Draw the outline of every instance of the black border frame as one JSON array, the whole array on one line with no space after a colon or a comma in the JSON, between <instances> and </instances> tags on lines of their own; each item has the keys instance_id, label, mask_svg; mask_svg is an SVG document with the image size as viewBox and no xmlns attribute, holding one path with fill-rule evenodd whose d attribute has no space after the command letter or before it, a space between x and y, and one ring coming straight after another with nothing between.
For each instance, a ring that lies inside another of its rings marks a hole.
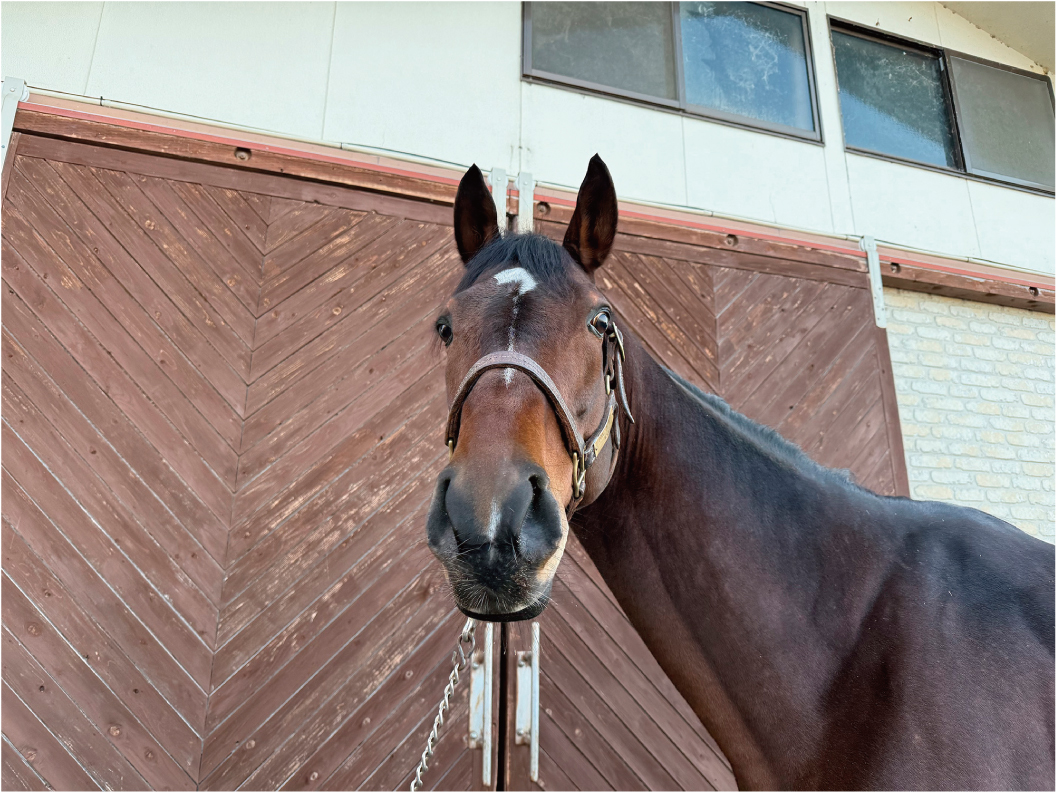
<instances>
[{"instance_id":1,"label":"black border frame","mask_svg":"<svg viewBox=\"0 0 1057 795\"><path fill-rule=\"evenodd\" d=\"M959 52L872 28L862 24L827 14L827 22L830 33L830 48L837 85L839 107L839 76L831 34L836 31L887 44L930 54L938 58L941 65L942 83L955 140L958 168L952 168L849 145L842 130L842 139L846 152L891 162L912 166L989 184L1012 188L1050 197L1055 196L1055 189L1038 183L984 172L972 171L963 140L961 118L950 59L954 57L1010 72L1017 75L1042 81L1047 85L1052 111L1056 109L1053 86L1047 76Z\"/></svg>"},{"instance_id":2,"label":"black border frame","mask_svg":"<svg viewBox=\"0 0 1057 795\"><path fill-rule=\"evenodd\" d=\"M685 97L681 28L679 1L669 2L673 41L673 56L675 63L676 100L640 94L535 69L532 65L532 27L531 12L532 2L522 2L522 80L579 90L653 109L662 109L692 118L703 119L743 129L771 134L790 139L824 146L813 53L813 46L806 8L775 2L757 2L753 3L799 16L804 37L806 65L814 131L806 131L795 127L763 121L751 117L728 113L687 103Z\"/></svg>"}]
</instances>

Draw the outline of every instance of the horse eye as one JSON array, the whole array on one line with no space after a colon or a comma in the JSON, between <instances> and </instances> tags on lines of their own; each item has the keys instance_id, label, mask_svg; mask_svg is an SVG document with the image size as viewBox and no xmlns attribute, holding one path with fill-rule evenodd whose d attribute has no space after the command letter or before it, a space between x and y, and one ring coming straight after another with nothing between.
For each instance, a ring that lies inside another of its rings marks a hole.
<instances>
[{"instance_id":1,"label":"horse eye","mask_svg":"<svg viewBox=\"0 0 1057 795\"><path fill-rule=\"evenodd\" d=\"M437 322L436 329L438 334L446 346L451 344L453 337L453 331L450 325L442 320Z\"/></svg>"},{"instance_id":2,"label":"horse eye","mask_svg":"<svg viewBox=\"0 0 1057 795\"><path fill-rule=\"evenodd\" d=\"M610 324L610 315L608 310L602 310L593 317L589 324L593 331L603 338L608 331Z\"/></svg>"}]
</instances>

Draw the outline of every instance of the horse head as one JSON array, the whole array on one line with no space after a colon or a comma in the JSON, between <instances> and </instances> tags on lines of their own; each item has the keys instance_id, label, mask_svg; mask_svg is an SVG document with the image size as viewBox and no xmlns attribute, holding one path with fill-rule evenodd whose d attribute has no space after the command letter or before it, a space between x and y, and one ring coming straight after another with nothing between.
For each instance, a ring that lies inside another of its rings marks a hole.
<instances>
[{"instance_id":1,"label":"horse head","mask_svg":"<svg viewBox=\"0 0 1057 795\"><path fill-rule=\"evenodd\" d=\"M621 368L623 345L611 307L595 285L594 275L611 249L616 232L617 202L612 180L602 159L593 156L562 245L538 235L501 235L491 195L479 169L473 165L460 182L454 209L455 239L466 269L461 282L437 315L436 330L446 352L446 383L450 409L447 433L450 461L439 476L427 519L428 545L445 567L457 606L467 615L492 622L533 618L546 607L555 572L565 548L572 511L595 500L609 482L619 449L618 409L627 407Z\"/></svg>"}]
</instances>

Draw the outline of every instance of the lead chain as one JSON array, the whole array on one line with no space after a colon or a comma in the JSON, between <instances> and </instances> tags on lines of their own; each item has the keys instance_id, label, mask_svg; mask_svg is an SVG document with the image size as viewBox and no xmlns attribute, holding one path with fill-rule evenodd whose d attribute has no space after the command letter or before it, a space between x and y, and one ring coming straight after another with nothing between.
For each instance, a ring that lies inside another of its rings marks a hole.
<instances>
[{"instance_id":1,"label":"lead chain","mask_svg":"<svg viewBox=\"0 0 1057 795\"><path fill-rule=\"evenodd\" d=\"M438 707L438 712L427 740L427 743L415 772L415 776L410 786L411 793L419 790L423 785L422 777L427 770L445 721L445 715L450 706L450 700L460 679L460 674L466 667L474 652L476 643L475 632L477 621L468 618L459 637L458 643L452 655L452 670Z\"/></svg>"}]
</instances>

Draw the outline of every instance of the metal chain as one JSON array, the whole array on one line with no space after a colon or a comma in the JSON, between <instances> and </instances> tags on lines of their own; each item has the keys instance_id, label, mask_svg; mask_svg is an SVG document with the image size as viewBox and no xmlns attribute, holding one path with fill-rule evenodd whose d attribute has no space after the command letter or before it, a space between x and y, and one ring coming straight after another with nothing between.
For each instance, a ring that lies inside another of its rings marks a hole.
<instances>
[{"instance_id":1,"label":"metal chain","mask_svg":"<svg viewBox=\"0 0 1057 795\"><path fill-rule=\"evenodd\" d=\"M452 655L452 670L438 707L438 712L427 740L425 749L415 772L415 777L410 786L411 793L419 790L423 785L422 777L427 770L445 721L445 714L450 706L450 699L460 679L460 674L472 658L476 647L475 631L478 621L468 618L459 637L458 643Z\"/></svg>"}]
</instances>

